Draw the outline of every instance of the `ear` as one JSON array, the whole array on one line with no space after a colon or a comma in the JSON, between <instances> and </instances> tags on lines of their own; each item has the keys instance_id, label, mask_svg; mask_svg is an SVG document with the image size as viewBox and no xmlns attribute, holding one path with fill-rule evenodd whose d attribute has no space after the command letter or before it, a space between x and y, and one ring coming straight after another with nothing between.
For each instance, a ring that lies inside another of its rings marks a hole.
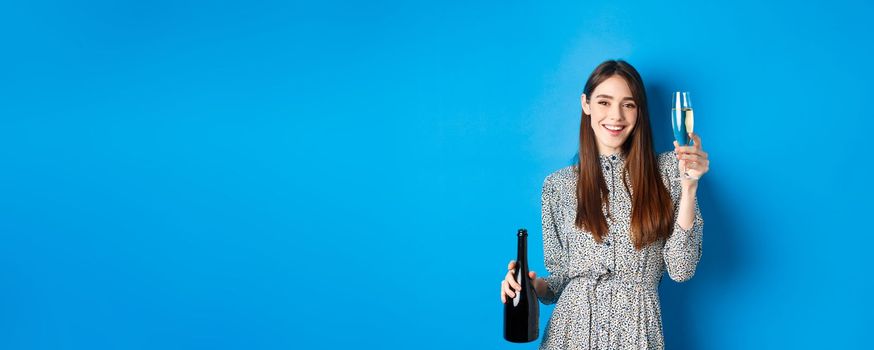
<instances>
[{"instance_id":1,"label":"ear","mask_svg":"<svg viewBox=\"0 0 874 350\"><path fill-rule=\"evenodd\" d=\"M591 115L589 103L587 102L587 98L586 94L582 94L581 97L581 105L585 114L587 115Z\"/></svg>"}]
</instances>

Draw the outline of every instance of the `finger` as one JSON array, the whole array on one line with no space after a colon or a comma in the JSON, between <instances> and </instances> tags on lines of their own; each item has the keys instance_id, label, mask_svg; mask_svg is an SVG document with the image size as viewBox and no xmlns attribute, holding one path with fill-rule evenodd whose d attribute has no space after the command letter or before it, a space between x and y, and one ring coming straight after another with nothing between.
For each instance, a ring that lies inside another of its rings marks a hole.
<instances>
[{"instance_id":1,"label":"finger","mask_svg":"<svg viewBox=\"0 0 874 350\"><path fill-rule=\"evenodd\" d=\"M679 152L677 153L693 153L698 151L699 150L692 146L680 146L675 149Z\"/></svg>"},{"instance_id":2,"label":"finger","mask_svg":"<svg viewBox=\"0 0 874 350\"><path fill-rule=\"evenodd\" d=\"M695 170L699 171L703 174L709 171L709 161L703 160L705 161L696 162L691 164L694 164L691 168Z\"/></svg>"},{"instance_id":3,"label":"finger","mask_svg":"<svg viewBox=\"0 0 874 350\"><path fill-rule=\"evenodd\" d=\"M536 279L536 273L534 271L530 271L532 272L529 272L529 275L531 279Z\"/></svg>"},{"instance_id":4,"label":"finger","mask_svg":"<svg viewBox=\"0 0 874 350\"><path fill-rule=\"evenodd\" d=\"M685 168L687 172L696 171L700 171L700 164L698 163L693 162L689 162Z\"/></svg>"},{"instance_id":5,"label":"finger","mask_svg":"<svg viewBox=\"0 0 874 350\"><path fill-rule=\"evenodd\" d=\"M700 161L704 159L706 159L697 154L681 154L679 157L680 159L685 160L694 161L692 162Z\"/></svg>"},{"instance_id":6,"label":"finger","mask_svg":"<svg viewBox=\"0 0 874 350\"><path fill-rule=\"evenodd\" d=\"M515 297L515 292L506 284L504 284L504 289L503 287L504 292L508 297L513 298Z\"/></svg>"},{"instance_id":7,"label":"finger","mask_svg":"<svg viewBox=\"0 0 874 350\"><path fill-rule=\"evenodd\" d=\"M702 174L707 172L709 169L709 161L703 160L704 161L690 162L689 168L692 169L702 172Z\"/></svg>"},{"instance_id":8,"label":"finger","mask_svg":"<svg viewBox=\"0 0 874 350\"><path fill-rule=\"evenodd\" d=\"M506 295L504 289L505 281L502 281L501 284L501 289L500 293L501 295L501 299L502 303L506 303Z\"/></svg>"},{"instance_id":9,"label":"finger","mask_svg":"<svg viewBox=\"0 0 874 350\"><path fill-rule=\"evenodd\" d=\"M705 158L698 156L692 156L685 160L691 163L699 164L703 165L707 165L709 164L709 160Z\"/></svg>"},{"instance_id":10,"label":"finger","mask_svg":"<svg viewBox=\"0 0 874 350\"><path fill-rule=\"evenodd\" d=\"M680 154L695 154L703 157L707 157L708 153L699 148L698 148L686 146L679 148L677 153Z\"/></svg>"},{"instance_id":11,"label":"finger","mask_svg":"<svg viewBox=\"0 0 874 350\"><path fill-rule=\"evenodd\" d=\"M688 161L687 159L685 168L688 170L697 170L698 164L697 162Z\"/></svg>"},{"instance_id":12,"label":"finger","mask_svg":"<svg viewBox=\"0 0 874 350\"><path fill-rule=\"evenodd\" d=\"M508 265L508 270L512 270L515 266L515 260L511 260Z\"/></svg>"},{"instance_id":13,"label":"finger","mask_svg":"<svg viewBox=\"0 0 874 350\"><path fill-rule=\"evenodd\" d=\"M707 159L706 155L702 156L697 154L686 154L679 157L681 161L685 161L689 163L705 164L709 164L709 159Z\"/></svg>"},{"instance_id":14,"label":"finger","mask_svg":"<svg viewBox=\"0 0 874 350\"><path fill-rule=\"evenodd\" d=\"M693 146L688 146L686 147L681 149L678 153L689 154L695 154L699 155L703 157L706 157L708 153L702 149L701 148L697 148Z\"/></svg>"},{"instance_id":15,"label":"finger","mask_svg":"<svg viewBox=\"0 0 874 350\"><path fill-rule=\"evenodd\" d=\"M521 286L516 282L512 275L508 275L506 279L504 279L508 282L509 286L516 290L521 290Z\"/></svg>"},{"instance_id":16,"label":"finger","mask_svg":"<svg viewBox=\"0 0 874 350\"><path fill-rule=\"evenodd\" d=\"M694 147L701 149L702 147L700 136L696 133L692 132L694 133L690 133L690 138L691 136L694 141Z\"/></svg>"},{"instance_id":17,"label":"finger","mask_svg":"<svg viewBox=\"0 0 874 350\"><path fill-rule=\"evenodd\" d=\"M679 147L678 141L674 140L673 143L673 144L675 147L675 149Z\"/></svg>"},{"instance_id":18,"label":"finger","mask_svg":"<svg viewBox=\"0 0 874 350\"><path fill-rule=\"evenodd\" d=\"M516 280L514 274L510 273L509 272L505 278L505 280L508 284L508 285L516 290L520 290L521 288L517 281Z\"/></svg>"}]
</instances>

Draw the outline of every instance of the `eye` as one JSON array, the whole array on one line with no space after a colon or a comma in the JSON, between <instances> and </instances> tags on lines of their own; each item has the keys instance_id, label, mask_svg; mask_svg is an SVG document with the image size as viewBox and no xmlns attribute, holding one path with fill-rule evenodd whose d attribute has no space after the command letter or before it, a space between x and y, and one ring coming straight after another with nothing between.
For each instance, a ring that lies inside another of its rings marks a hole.
<instances>
[{"instance_id":1,"label":"eye","mask_svg":"<svg viewBox=\"0 0 874 350\"><path fill-rule=\"evenodd\" d=\"M626 104L625 107L628 108L635 108L635 105L633 104Z\"/></svg>"},{"instance_id":2,"label":"eye","mask_svg":"<svg viewBox=\"0 0 874 350\"><path fill-rule=\"evenodd\" d=\"M598 103L602 105L606 105L605 106L609 104L607 101L599 101Z\"/></svg>"}]
</instances>

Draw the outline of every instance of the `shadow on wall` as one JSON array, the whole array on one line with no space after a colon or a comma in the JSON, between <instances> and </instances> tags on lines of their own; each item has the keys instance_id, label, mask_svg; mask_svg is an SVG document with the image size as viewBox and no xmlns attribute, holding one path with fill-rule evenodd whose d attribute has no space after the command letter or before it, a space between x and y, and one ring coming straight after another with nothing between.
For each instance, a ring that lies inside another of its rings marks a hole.
<instances>
[{"instance_id":1,"label":"shadow on wall","mask_svg":"<svg viewBox=\"0 0 874 350\"><path fill-rule=\"evenodd\" d=\"M721 204L722 192L717 184L707 181L708 177L712 177L713 168L702 180L697 194L699 204L705 224L701 259L693 279L683 283L676 283L665 273L659 288L662 310L662 318L666 349L697 349L706 348L707 344L694 333L701 321L695 318L702 314L692 309L691 305L698 300L705 300L719 291L730 290L737 278L744 258L737 242L739 235L731 213ZM650 110L650 121L657 153L673 150L673 143L668 107L658 108L661 104L657 101L669 101L671 91L656 85L647 85ZM567 165L577 164L578 152L569 160ZM706 135L702 135L702 143L706 145ZM719 317L711 314L707 317Z\"/></svg>"}]
</instances>

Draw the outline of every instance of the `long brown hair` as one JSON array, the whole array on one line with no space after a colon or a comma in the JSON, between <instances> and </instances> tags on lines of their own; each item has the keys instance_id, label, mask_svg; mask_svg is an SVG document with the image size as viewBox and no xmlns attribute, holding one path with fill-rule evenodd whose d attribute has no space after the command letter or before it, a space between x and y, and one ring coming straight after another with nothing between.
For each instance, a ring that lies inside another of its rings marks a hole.
<instances>
[{"instance_id":1,"label":"long brown hair","mask_svg":"<svg viewBox=\"0 0 874 350\"><path fill-rule=\"evenodd\" d=\"M584 90L588 102L595 87L614 75L624 78L632 93L632 97L638 107L636 125L621 148L626 160L622 173L623 185L632 197L631 229L632 241L636 249L640 249L647 245L670 235L673 224L673 204L669 193L661 179L655 154L645 91L641 77L634 67L622 60L609 60L600 64L592 73L586 83ZM602 211L602 201L609 209L609 194L602 171L594 131L588 116L583 110L581 118L579 148L579 163L577 167L577 212L575 223L578 228L590 231L597 242L601 243L608 232L608 225ZM629 175L632 181L630 190L626 179Z\"/></svg>"}]
</instances>

